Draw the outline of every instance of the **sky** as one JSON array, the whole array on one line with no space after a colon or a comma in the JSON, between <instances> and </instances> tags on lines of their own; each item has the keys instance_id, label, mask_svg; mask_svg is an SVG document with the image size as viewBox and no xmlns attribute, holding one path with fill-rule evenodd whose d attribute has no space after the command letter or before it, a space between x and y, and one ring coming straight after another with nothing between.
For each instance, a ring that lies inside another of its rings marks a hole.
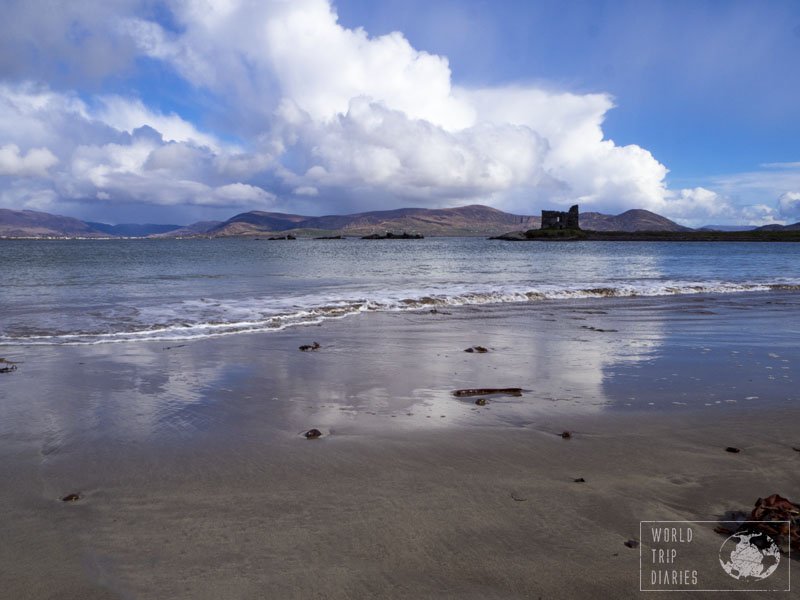
<instances>
[{"instance_id":1,"label":"sky","mask_svg":"<svg viewBox=\"0 0 800 600\"><path fill-rule=\"evenodd\" d=\"M320 215L415 206L432 208L484 204L523 215L579 203L582 210L616 214L632 208L646 208L687 225L791 223L800 221L800 4L794 0L545 1L529 0L120 0L92 1L4 0L0 36L0 208L38 210L109 223L148 222L184 224L258 210Z\"/></svg>"}]
</instances>

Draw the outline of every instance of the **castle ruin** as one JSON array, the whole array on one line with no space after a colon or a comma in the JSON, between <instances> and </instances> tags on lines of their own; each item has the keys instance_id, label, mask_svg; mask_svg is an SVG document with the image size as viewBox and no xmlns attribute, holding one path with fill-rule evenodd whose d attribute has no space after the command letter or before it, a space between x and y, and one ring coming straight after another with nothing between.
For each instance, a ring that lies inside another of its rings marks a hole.
<instances>
[{"instance_id":1,"label":"castle ruin","mask_svg":"<svg viewBox=\"0 0 800 600\"><path fill-rule=\"evenodd\" d=\"M541 224L540 229L566 229L579 230L579 205L573 205L567 212L561 211L542 210L541 215Z\"/></svg>"}]
</instances>

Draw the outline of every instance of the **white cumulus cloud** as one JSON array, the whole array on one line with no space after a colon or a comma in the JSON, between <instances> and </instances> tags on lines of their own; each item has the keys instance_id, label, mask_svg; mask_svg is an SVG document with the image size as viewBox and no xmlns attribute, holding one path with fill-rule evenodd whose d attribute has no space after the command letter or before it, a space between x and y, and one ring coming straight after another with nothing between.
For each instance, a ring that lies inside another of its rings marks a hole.
<instances>
[{"instance_id":1,"label":"white cumulus cloud","mask_svg":"<svg viewBox=\"0 0 800 600\"><path fill-rule=\"evenodd\" d=\"M137 100L94 98L88 104L74 94L55 92L44 86L26 83L16 85L0 84L0 138L13 141L0 147L0 175L8 176L10 183L0 196L0 204L12 208L32 208L58 211L58 201L68 202L113 204L136 203L144 205L261 208L272 206L276 198L271 192L236 179L268 162L269 158L226 147L179 117L148 110ZM49 145L21 151L19 146L25 142ZM47 181L34 184L22 184L21 178L39 178Z\"/></svg>"},{"instance_id":2,"label":"white cumulus cloud","mask_svg":"<svg viewBox=\"0 0 800 600\"><path fill-rule=\"evenodd\" d=\"M778 200L778 211L782 217L789 219L800 219L800 192L792 191L794 192L787 192L781 195Z\"/></svg>"},{"instance_id":3,"label":"white cumulus cloud","mask_svg":"<svg viewBox=\"0 0 800 600\"><path fill-rule=\"evenodd\" d=\"M341 197L354 188L381 204L426 203L430 205L479 201L507 208L533 211L543 203L567 204L577 202L601 209L662 206L670 197L664 181L668 170L643 148L633 145L621 147L604 138L601 122L614 103L607 94L572 94L527 86L475 89L453 86L448 59L415 49L399 31L373 38L365 30L343 28L329 1L313 0L250 2L232 0L222 3L184 2L175 9L183 30L179 33L168 31L156 23L132 19L127 26L142 52L168 63L191 82L225 97L239 113L247 113L281 150L276 175L292 190L312 187L320 191L319 200Z\"/></svg>"},{"instance_id":4,"label":"white cumulus cloud","mask_svg":"<svg viewBox=\"0 0 800 600\"><path fill-rule=\"evenodd\" d=\"M47 148L31 148L26 153L22 153L16 144L8 144L0 147L0 175L24 177L47 177L49 168L58 163L58 158Z\"/></svg>"},{"instance_id":5,"label":"white cumulus cloud","mask_svg":"<svg viewBox=\"0 0 800 600\"><path fill-rule=\"evenodd\" d=\"M220 148L221 144L214 136L201 132L193 125L174 113L166 115L149 109L138 99L130 99L115 95L103 96L98 99L101 106L94 114L95 118L120 131L131 133L136 129L145 126L151 127L159 132L165 141L190 142L216 150Z\"/></svg>"}]
</instances>

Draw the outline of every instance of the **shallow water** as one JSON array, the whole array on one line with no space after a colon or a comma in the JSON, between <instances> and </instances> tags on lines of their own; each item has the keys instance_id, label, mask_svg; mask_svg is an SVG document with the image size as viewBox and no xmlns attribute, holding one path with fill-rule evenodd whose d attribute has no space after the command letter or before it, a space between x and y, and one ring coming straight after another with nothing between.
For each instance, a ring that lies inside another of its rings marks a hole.
<instances>
[{"instance_id":1,"label":"shallow water","mask_svg":"<svg viewBox=\"0 0 800 600\"><path fill-rule=\"evenodd\" d=\"M86 343L146 340L183 340L253 331L267 331L375 310L406 310L429 306L467 305L583 298L743 292L800 286L800 245L755 243L633 243L627 242L513 243L472 238L435 238L404 241L329 240L259 241L248 239L193 240L130 240L0 241L4 259L3 281L0 290L0 345Z\"/></svg>"},{"instance_id":2,"label":"shallow water","mask_svg":"<svg viewBox=\"0 0 800 600\"><path fill-rule=\"evenodd\" d=\"M0 376L0 442L31 443L46 461L75 447L111 440L116 443L208 444L213 438L223 447L250 439L292 440L313 426L338 439L384 431L487 427L529 427L557 434L579 416L618 415L622 412L716 414L800 406L797 383L800 377L800 293L761 293L650 298L587 299L455 308L432 315L428 311L373 313L352 319L270 333L165 343L157 340L131 343L16 347L5 355L20 364L16 372ZM486 405L475 405L475 397L455 397L456 389L522 387L522 395L485 395ZM300 352L297 346L315 341L322 345L317 352ZM486 354L466 353L463 349L479 344L490 349Z\"/></svg>"}]
</instances>

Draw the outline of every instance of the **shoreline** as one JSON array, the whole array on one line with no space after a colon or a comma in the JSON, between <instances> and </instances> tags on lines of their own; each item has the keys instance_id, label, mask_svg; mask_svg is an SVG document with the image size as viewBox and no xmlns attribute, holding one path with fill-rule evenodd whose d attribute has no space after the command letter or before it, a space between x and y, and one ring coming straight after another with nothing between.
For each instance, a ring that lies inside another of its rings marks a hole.
<instances>
[{"instance_id":1,"label":"shoreline","mask_svg":"<svg viewBox=\"0 0 800 600\"><path fill-rule=\"evenodd\" d=\"M307 295L295 298L294 313L277 311L269 316L262 314L260 319L237 322L191 322L190 318L182 322L115 331L35 332L28 335L0 337L0 353L3 348L46 346L98 345L110 343L187 343L222 337L249 334L274 334L288 329L318 326L353 317L364 317L371 314L437 314L446 315L461 311L571 310L574 305L581 305L586 310L603 311L602 302L617 301L610 306L617 311L624 310L626 302L636 307L636 302L665 303L703 302L728 299L732 302L757 302L763 298L766 303L782 302L781 295L800 292L800 284L793 282L772 283L711 281L703 284L690 281L661 281L648 286L622 283L615 287L600 286L553 289L546 285L539 288L522 287L497 289L493 286L485 288L454 289L450 295L423 290L407 290L408 298L401 294L366 297L369 293L380 294L375 290L366 290L359 294L352 293L351 297L316 305L307 303Z\"/></svg>"}]
</instances>

